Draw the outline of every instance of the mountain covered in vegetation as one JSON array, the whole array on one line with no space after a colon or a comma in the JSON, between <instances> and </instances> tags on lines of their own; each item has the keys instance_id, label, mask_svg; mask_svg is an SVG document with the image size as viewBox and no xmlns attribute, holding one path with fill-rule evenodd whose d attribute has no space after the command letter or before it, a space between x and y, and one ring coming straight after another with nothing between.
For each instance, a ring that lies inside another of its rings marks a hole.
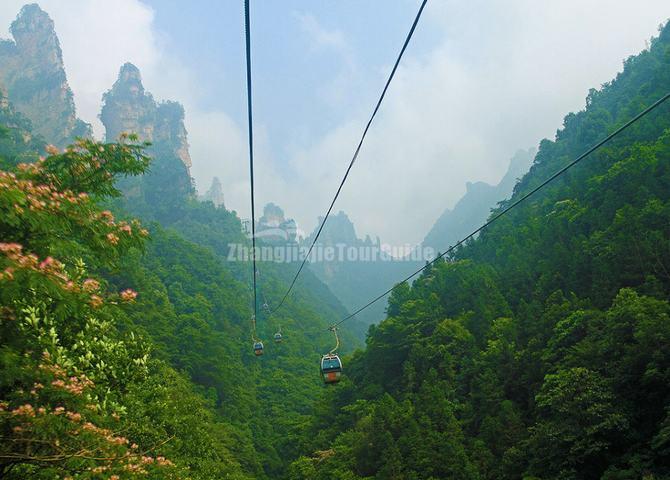
<instances>
[{"instance_id":1,"label":"mountain covered in vegetation","mask_svg":"<svg viewBox=\"0 0 670 480\"><path fill-rule=\"evenodd\" d=\"M126 62L121 68L117 80L109 91L103 95L103 105L100 118L105 127L106 137L109 141L116 140L123 132L134 132L139 136L140 140L171 148L171 154L179 158L186 168L190 168L192 163L190 155L187 134L184 124L184 109L182 105L173 101L156 102L151 94L146 91L142 83L140 70L134 65Z\"/></svg>"},{"instance_id":2,"label":"mountain covered in vegetation","mask_svg":"<svg viewBox=\"0 0 670 480\"><path fill-rule=\"evenodd\" d=\"M379 237L373 241L368 235L365 239L358 238L354 225L343 211L329 218L319 238L318 247L332 249L335 253L333 260L323 259L310 262L310 269L326 284L342 303L352 310L366 304L368 300L393 287L394 283L416 271L427 261L432 260L437 252L442 252L469 234L483 223L496 205L510 196L517 181L528 169L535 153L531 150L519 150L511 160L507 171L497 186L481 182L467 183L465 195L457 202L453 209L446 209L437 220L421 244L410 254L400 253L393 256L383 249ZM385 302L378 302L356 316L363 325L378 324L385 316ZM309 245L316 234L316 230L303 242ZM428 256L429 248L434 253Z\"/></svg>"},{"instance_id":3,"label":"mountain covered in vegetation","mask_svg":"<svg viewBox=\"0 0 670 480\"><path fill-rule=\"evenodd\" d=\"M500 219L449 258L431 265L412 285L398 285L388 302L388 318L370 330L366 348L347 361L347 381L327 392L303 440L307 453L291 465L291 479L429 479L658 479L670 477L670 201L670 104L663 105L544 189ZM543 140L530 170L515 187L513 197L499 206L497 212L514 202L670 90L670 25L666 25L645 51L626 60L623 71L613 81L589 93L585 111L568 114L554 141Z\"/></svg>"},{"instance_id":4,"label":"mountain covered in vegetation","mask_svg":"<svg viewBox=\"0 0 670 480\"><path fill-rule=\"evenodd\" d=\"M253 301L250 288L251 266L247 258L229 262L230 245L251 246L235 213L196 198L182 150L188 147L183 126L184 111L177 103L155 103L143 89L137 68L125 64L118 81L104 98L108 144L83 139L66 149L56 148L54 136L37 134L30 119L3 94L1 103L0 160L3 169L0 193L1 351L0 418L4 438L0 450L0 470L5 478L281 478L291 458L298 456L294 439L307 420L322 387L318 372L319 355L333 347L334 339L326 327L347 313L323 284L308 273L284 309L270 317L260 304L255 335L267 340L280 328L285 341L266 345L265 357L255 358L251 349ZM260 264L259 283L263 298L279 299L297 265ZM351 335L343 334L345 350L357 345ZM138 127L139 134L122 131L127 127Z\"/></svg>"}]
</instances>

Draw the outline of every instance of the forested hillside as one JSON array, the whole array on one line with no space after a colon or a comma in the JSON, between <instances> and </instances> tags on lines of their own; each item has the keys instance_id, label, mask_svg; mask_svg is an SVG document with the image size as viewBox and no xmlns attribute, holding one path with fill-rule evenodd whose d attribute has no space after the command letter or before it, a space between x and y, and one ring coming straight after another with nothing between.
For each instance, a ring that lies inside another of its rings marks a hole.
<instances>
[{"instance_id":1,"label":"forested hillside","mask_svg":"<svg viewBox=\"0 0 670 480\"><path fill-rule=\"evenodd\" d=\"M173 478L191 474L202 479L231 474L231 478L247 478L230 448L237 446L235 428L216 419L209 403L196 393L190 381L151 353L152 345L123 327L131 321L131 311L138 294L126 286L117 289L98 274L102 270L117 270L126 251L141 251L148 232L137 222L115 221L110 212L101 210L96 202L117 192L112 183L116 176L141 174L149 162L140 145L130 142L110 146L82 140L64 154L49 146L49 156L35 163L22 163L0 174L1 285L0 302L1 355L0 418L3 437L0 449L0 470L4 478L63 478L69 475L91 478L132 477ZM21 132L11 127L5 138Z\"/></svg>"},{"instance_id":2,"label":"forested hillside","mask_svg":"<svg viewBox=\"0 0 670 480\"><path fill-rule=\"evenodd\" d=\"M35 158L40 141L30 137L30 123L7 106L1 110L6 125L2 133L3 189L2 241L3 371L2 401L3 427L13 434L0 452L0 462L9 478L61 474L91 468L105 475L130 469L150 453L170 459L169 476L188 468L193 478L216 478L227 473L232 478L273 478L282 473L288 459L298 455L291 439L306 421L321 387L316 368L319 354L331 347L332 337L325 327L345 312L324 287L309 284L290 304L290 313L279 312L270 323L259 317L259 334L266 339L281 325L285 338L281 345L269 345L264 359L254 358L251 348L251 297L247 280L239 281L249 263L229 269L216 249L233 241L243 241L237 218L226 210L189 200L180 205L183 222L170 225L188 230L207 246L198 245L156 223L146 229L124 219L114 179L141 173L151 164L144 147L126 139L119 145L84 141L63 153L49 146L49 157L37 163L21 163ZM263 294L277 298L289 272L272 265L263 268ZM96 427L89 448L69 437L87 420ZM114 428L128 433L112 440L137 444L138 458L128 448L104 445ZM29 446L41 438L49 444L36 451ZM54 385L37 396L34 385ZM87 458L99 454L109 454L109 460L98 461ZM86 417L87 400L97 416ZM77 180L85 171L90 179L82 184ZM111 200L116 213L104 208ZM61 410L72 417L61 421ZM155 478L167 478L162 468Z\"/></svg>"},{"instance_id":3,"label":"forested hillside","mask_svg":"<svg viewBox=\"0 0 670 480\"><path fill-rule=\"evenodd\" d=\"M348 380L327 393L304 439L305 454L291 467L291 479L367 478L388 479L504 479L657 479L670 477L670 238L670 106L664 105L493 225L451 257L428 268L412 286L398 285L389 301L388 318L370 331L365 351L357 352L347 364ZM516 187L511 203L670 90L670 26L666 25L647 50L627 60L623 72L612 82L588 94L586 110L567 116L554 141L544 139L530 171Z\"/></svg>"},{"instance_id":4,"label":"forested hillside","mask_svg":"<svg viewBox=\"0 0 670 480\"><path fill-rule=\"evenodd\" d=\"M122 144L85 141L61 151L33 132L31 123L3 95L0 99L0 161L4 182L0 240L3 246L2 307L3 384L0 388L3 428L7 433L0 450L0 462L5 478L51 478L83 471L93 478L151 473L141 462L162 462L154 478L208 478L274 478L281 476L290 459L298 455L293 437L307 420L321 387L318 372L319 355L332 347L332 334L325 327L346 313L324 285L308 274L282 310L269 321L264 309L258 319L258 336L267 340L281 327L285 339L279 346L268 343L264 358L253 357L251 337L252 297L250 287L251 265L246 261L227 262L229 244L249 245L235 213L195 200L190 178L168 134L152 145L141 145L136 137L121 135ZM260 264L262 298L278 299L297 265ZM76 442L71 435L89 422L91 437ZM48 382L57 382L42 397L28 392ZM67 208L70 198L86 203L86 210ZM355 346L352 336L346 335L345 350ZM146 225L133 224L132 217L140 216ZM81 410L94 405L95 417ZM49 372L33 374L37 365ZM33 444L45 441L43 449L34 449ZM118 303L124 291L128 303ZM134 242L124 241L131 231Z\"/></svg>"}]
</instances>

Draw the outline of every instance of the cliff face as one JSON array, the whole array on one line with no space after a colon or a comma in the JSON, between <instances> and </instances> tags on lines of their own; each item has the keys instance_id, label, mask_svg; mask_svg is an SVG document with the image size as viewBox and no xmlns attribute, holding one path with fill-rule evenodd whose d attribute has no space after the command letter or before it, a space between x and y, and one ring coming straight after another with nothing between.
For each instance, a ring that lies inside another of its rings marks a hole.
<instances>
[{"instance_id":1,"label":"cliff face","mask_svg":"<svg viewBox=\"0 0 670 480\"><path fill-rule=\"evenodd\" d=\"M122 66L117 80L112 87L103 97L104 104L100 117L106 131L106 137L109 142L117 139L122 132L139 134L141 140L151 142L160 147L169 149L170 153L179 158L187 168L191 168L191 160L186 130L184 124L184 110L180 103L169 101L157 103L152 96L143 86L139 69L132 64L128 63Z\"/></svg>"},{"instance_id":2,"label":"cliff face","mask_svg":"<svg viewBox=\"0 0 670 480\"><path fill-rule=\"evenodd\" d=\"M535 153L534 148L526 151L522 150L518 151L512 159L505 175L497 185L490 185L484 182L466 183L466 193L456 204L452 210L448 209L444 211L426 236L423 245L442 252L486 221L491 211L498 203L511 195L517 179L527 172L533 160Z\"/></svg>"},{"instance_id":3,"label":"cliff face","mask_svg":"<svg viewBox=\"0 0 670 480\"><path fill-rule=\"evenodd\" d=\"M76 118L73 94L67 82L59 41L54 28L54 22L37 4L31 4L23 7L10 29L14 40L0 40L0 82L6 90L8 98L17 110L32 121L34 132L44 137L47 141L63 147L78 136L91 136L91 126Z\"/></svg>"},{"instance_id":4,"label":"cliff face","mask_svg":"<svg viewBox=\"0 0 670 480\"><path fill-rule=\"evenodd\" d=\"M38 135L32 135L32 125L29 119L15 110L7 99L6 94L0 87L0 169L6 169L11 168L19 163L27 163L36 161L38 158L38 152L43 152L46 145L42 138Z\"/></svg>"}]
</instances>

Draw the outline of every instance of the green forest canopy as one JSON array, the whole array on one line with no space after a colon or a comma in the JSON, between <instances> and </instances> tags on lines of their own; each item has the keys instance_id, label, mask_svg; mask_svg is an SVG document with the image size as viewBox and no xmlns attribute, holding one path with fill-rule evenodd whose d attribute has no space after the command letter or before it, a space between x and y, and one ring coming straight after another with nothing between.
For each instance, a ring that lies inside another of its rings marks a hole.
<instances>
[{"instance_id":1,"label":"green forest canopy","mask_svg":"<svg viewBox=\"0 0 670 480\"><path fill-rule=\"evenodd\" d=\"M496 479L658 479L670 476L670 111L664 106L529 202L513 211L445 261L428 268L412 285L398 285L388 302L388 318L370 330L365 348L345 359L346 379L337 388L322 389L317 374L317 360L331 340L325 327L346 312L320 282L309 276L288 309L276 319L288 333L284 343L259 360L250 352L248 266L223 263L228 242L243 241L236 214L193 199L188 181L174 182L182 193L158 205L163 179L185 174L160 146L148 147L130 135L111 145L84 139L62 152L31 136L29 123L9 108L2 109L0 193L0 365L0 474L6 478L85 478ZM601 89L590 91L585 111L569 115L554 141L543 141L530 172L516 186L512 202L670 89L670 27L666 26L646 51L626 61L623 73ZM262 289L272 297L281 295L294 266L262 265ZM118 192L131 185L138 196L129 201Z\"/></svg>"}]
</instances>

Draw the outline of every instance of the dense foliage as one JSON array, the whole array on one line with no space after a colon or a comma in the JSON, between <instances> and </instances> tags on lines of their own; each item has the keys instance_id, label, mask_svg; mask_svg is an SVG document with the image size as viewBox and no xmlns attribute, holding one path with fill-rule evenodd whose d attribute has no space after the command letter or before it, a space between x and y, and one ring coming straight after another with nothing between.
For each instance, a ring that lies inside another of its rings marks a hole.
<instances>
[{"instance_id":1,"label":"dense foliage","mask_svg":"<svg viewBox=\"0 0 670 480\"><path fill-rule=\"evenodd\" d=\"M115 221L111 212L99 208L98 200L118 193L113 185L116 176L141 174L150 161L131 137L116 145L82 141L62 152L47 146L49 156L31 164L20 163L11 171L0 171L0 329L2 341L0 348L0 433L0 471L4 478L183 478L210 478L222 475L245 478L227 447L233 443L228 428L213 418L205 401L193 393L188 381L150 354L150 345L132 333L121 333L118 326L137 297L135 290L111 288L95 271L103 268L115 270L126 252L142 250L148 232L136 222ZM194 454L202 449L212 451L209 459Z\"/></svg>"},{"instance_id":2,"label":"dense foliage","mask_svg":"<svg viewBox=\"0 0 670 480\"><path fill-rule=\"evenodd\" d=\"M211 402L218 417L235 427L236 439L233 451L244 469L258 478L278 478L283 476L290 460L299 454L295 439L308 420L322 387L318 371L320 355L331 348L334 340L326 327L347 313L328 288L309 272L304 273L284 308L270 317L262 305L276 306L298 266L293 263L260 262L258 266L259 303L258 336L265 341L266 353L260 360L253 355L251 339L252 292L250 262L229 260L230 244L251 247L243 233L240 220L234 212L194 199L182 186L190 184L183 165L165 149L152 146L148 151L155 157L149 173L139 180L129 179L121 183L123 188L132 188L132 195L121 197L111 204L111 209L121 215L129 211L150 223L151 239L144 253L127 254L119 271L104 275L119 288L127 285L142 294L129 313L128 331L141 331L152 340L156 355L186 375L197 385L199 393ZM345 350L352 350L357 344L350 333L343 334ZM279 346L271 343L272 334L281 329L285 339Z\"/></svg>"},{"instance_id":3,"label":"dense foliage","mask_svg":"<svg viewBox=\"0 0 670 480\"><path fill-rule=\"evenodd\" d=\"M185 196L173 198L171 208L151 209L148 201L127 202L116 186L140 185L147 196L154 194L154 177L139 183L131 178L150 167L145 145L134 144L135 138L122 137L120 145L82 141L62 152L47 146L49 156L31 164L18 162L36 158L35 145L30 140L29 123L6 122L0 154L8 169L3 174L2 246L7 262L2 292L4 328L1 344L5 350L3 408L8 418L7 429L25 426L11 424L29 404L28 419L36 411L71 412L84 426L88 420L108 436L118 431L147 458L170 458L171 476L187 469L191 478L244 478L243 472L255 478L277 477L297 454L295 436L306 421L321 388L317 370L319 354L332 342L326 324L345 312L324 285L309 276L285 309L269 320L264 312L259 319L259 335L267 339L281 326L285 339L281 345L269 346L265 357L257 360L251 352L249 263L224 261L231 242L247 243L235 214ZM8 451L4 470L18 478L37 472L46 475L86 472L88 476L126 474L128 466L115 461L132 453L96 451L92 445L75 443L69 450L54 428L68 440L76 430L41 426L31 436L7 441L29 445L49 439L64 459L50 471L43 466L56 461L52 451L31 454ZM62 380L67 391L70 381L84 384L82 396L116 410L97 410L100 426L60 398L34 398L34 384L45 385ZM279 298L295 265L261 265L262 298ZM101 363L93 355L102 347L115 350L115 356L100 359L111 371L104 381L84 367ZM146 230L136 222L116 219L133 206L142 214L170 228L153 223ZM66 376L51 379L33 378L27 373L51 368ZM27 338L12 330L25 322L40 331ZM53 282L80 296L65 296L46 280ZM35 339L42 338L60 352L59 356ZM25 263L31 276L20 275L17 266ZM86 366L67 359L84 355ZM44 287L34 286L41 275L46 277ZM133 302L119 305L122 293ZM103 465L89 458L105 458ZM166 160L158 155L154 164ZM184 234L203 245L185 239ZM110 420L118 429L106 426Z\"/></svg>"},{"instance_id":4,"label":"dense foliage","mask_svg":"<svg viewBox=\"0 0 670 480\"><path fill-rule=\"evenodd\" d=\"M365 352L359 352L346 364L349 380L327 394L303 440L306 453L291 466L291 479L502 479L657 479L670 477L670 197L670 106L664 106L487 230L447 261L430 266L413 285L398 285L388 303L388 318L370 331ZM568 115L555 141L543 140L532 169L516 187L513 201L670 90L670 26L665 27L647 50L625 62L624 70L614 81L589 94L585 111Z\"/></svg>"}]
</instances>

